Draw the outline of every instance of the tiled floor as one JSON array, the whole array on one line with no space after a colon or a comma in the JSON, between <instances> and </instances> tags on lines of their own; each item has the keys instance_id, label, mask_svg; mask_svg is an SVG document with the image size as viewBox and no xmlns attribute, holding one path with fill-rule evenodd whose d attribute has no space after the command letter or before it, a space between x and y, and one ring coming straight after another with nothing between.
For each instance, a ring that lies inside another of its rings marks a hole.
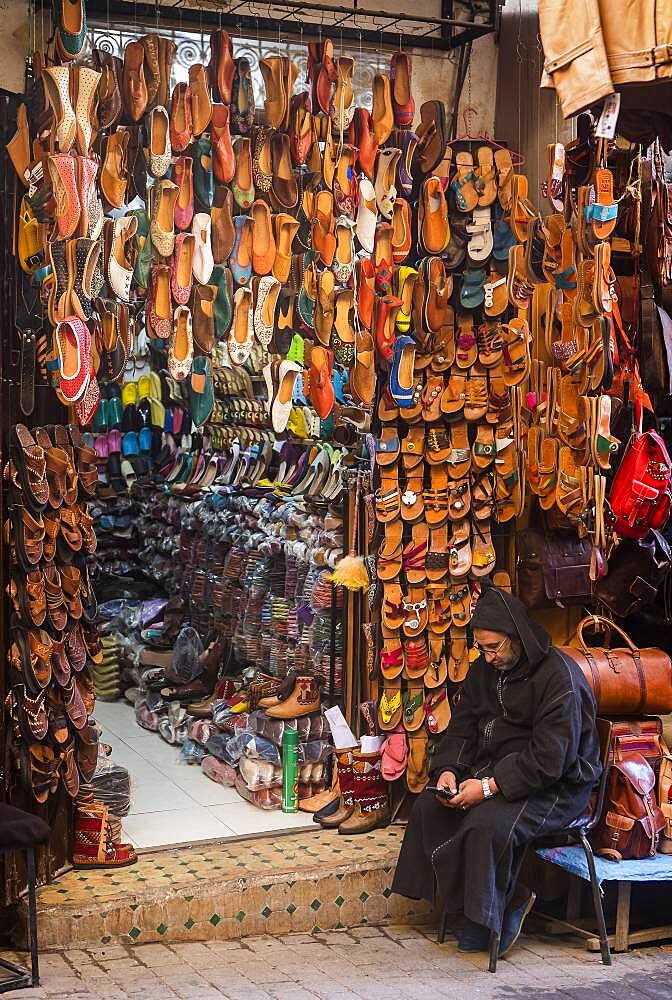
<instances>
[{"instance_id":1,"label":"tiled floor","mask_svg":"<svg viewBox=\"0 0 672 1000\"><path fill-rule=\"evenodd\" d=\"M124 819L124 834L139 850L225 839L278 830L315 829L308 814L287 815L278 810L267 811L259 809L242 800L235 789L224 787L209 779L198 765L189 765L184 762L179 748L169 746L158 734L148 732L137 725L133 709L126 702L96 703L95 717L104 729L103 740L113 747L113 760L128 768L131 775L132 801L130 814Z\"/></svg>"}]
</instances>

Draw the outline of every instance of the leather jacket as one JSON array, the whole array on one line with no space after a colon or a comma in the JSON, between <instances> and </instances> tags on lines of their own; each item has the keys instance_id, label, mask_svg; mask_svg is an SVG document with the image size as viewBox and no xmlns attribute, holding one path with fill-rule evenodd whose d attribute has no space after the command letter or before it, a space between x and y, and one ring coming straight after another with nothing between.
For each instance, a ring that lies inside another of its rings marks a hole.
<instances>
[{"instance_id":1,"label":"leather jacket","mask_svg":"<svg viewBox=\"0 0 672 1000\"><path fill-rule=\"evenodd\" d=\"M649 84L672 79L672 4L657 0L562 0L539 0L540 29L545 58L541 87L555 87L565 118L576 114L626 84ZM664 100L663 94L657 93L656 102ZM651 98L645 102L647 107L652 108Z\"/></svg>"}]
</instances>

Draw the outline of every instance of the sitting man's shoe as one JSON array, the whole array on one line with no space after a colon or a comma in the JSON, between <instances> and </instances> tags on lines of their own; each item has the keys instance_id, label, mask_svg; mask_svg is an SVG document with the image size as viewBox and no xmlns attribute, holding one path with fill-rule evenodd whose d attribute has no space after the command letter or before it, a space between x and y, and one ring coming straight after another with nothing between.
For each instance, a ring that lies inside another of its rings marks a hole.
<instances>
[{"instance_id":1,"label":"sitting man's shoe","mask_svg":"<svg viewBox=\"0 0 672 1000\"><path fill-rule=\"evenodd\" d=\"M503 957L509 952L520 936L525 918L533 907L537 895L532 890L526 890L523 899L515 898L505 912L500 938L499 957Z\"/></svg>"},{"instance_id":2,"label":"sitting man's shoe","mask_svg":"<svg viewBox=\"0 0 672 1000\"><path fill-rule=\"evenodd\" d=\"M458 936L458 950L462 952L475 952L486 951L489 949L490 937L490 930L486 927L472 921L465 917L464 922Z\"/></svg>"}]
</instances>

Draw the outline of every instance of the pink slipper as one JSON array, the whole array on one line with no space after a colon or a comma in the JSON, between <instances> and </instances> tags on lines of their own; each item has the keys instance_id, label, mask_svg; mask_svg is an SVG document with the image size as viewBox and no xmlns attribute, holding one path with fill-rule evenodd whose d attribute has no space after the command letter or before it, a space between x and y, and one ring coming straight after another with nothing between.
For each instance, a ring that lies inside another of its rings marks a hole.
<instances>
[{"instance_id":1,"label":"pink slipper","mask_svg":"<svg viewBox=\"0 0 672 1000\"><path fill-rule=\"evenodd\" d=\"M408 755L408 748L405 731L393 732L383 744L381 749L382 753L381 770L383 777L388 781L394 781L403 776L406 770Z\"/></svg>"}]
</instances>

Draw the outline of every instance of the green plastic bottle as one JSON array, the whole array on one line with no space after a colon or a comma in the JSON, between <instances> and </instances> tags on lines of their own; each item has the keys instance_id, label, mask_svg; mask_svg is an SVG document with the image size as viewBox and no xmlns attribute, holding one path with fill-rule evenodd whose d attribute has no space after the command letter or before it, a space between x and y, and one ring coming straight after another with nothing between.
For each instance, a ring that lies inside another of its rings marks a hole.
<instances>
[{"instance_id":1,"label":"green plastic bottle","mask_svg":"<svg viewBox=\"0 0 672 1000\"><path fill-rule=\"evenodd\" d=\"M282 812L287 813L296 813L298 809L298 784L299 764L298 760L299 736L298 730L285 728L282 739Z\"/></svg>"}]
</instances>

